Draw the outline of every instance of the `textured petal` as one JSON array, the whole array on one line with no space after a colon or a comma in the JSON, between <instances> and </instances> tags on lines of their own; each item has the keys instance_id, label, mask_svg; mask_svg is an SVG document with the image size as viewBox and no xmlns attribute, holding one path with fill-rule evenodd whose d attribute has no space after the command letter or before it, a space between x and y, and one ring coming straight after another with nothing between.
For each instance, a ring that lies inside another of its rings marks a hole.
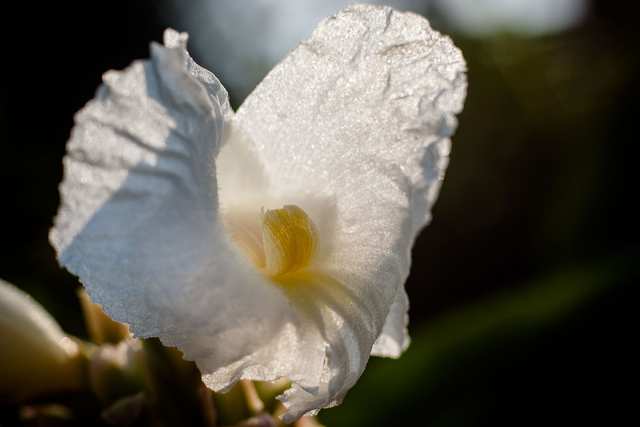
<instances>
[{"instance_id":1,"label":"textured petal","mask_svg":"<svg viewBox=\"0 0 640 427\"><path fill-rule=\"evenodd\" d=\"M166 344L178 346L189 359L205 360L208 370L231 364L258 350L287 324L287 302L278 289L270 285L240 257L228 241L219 217L214 159L220 148L225 119L231 116L226 93L215 77L192 62L185 50L186 37L168 30L165 37L166 46L152 45L150 61L136 61L123 72L107 72L95 98L78 114L64 161L65 173L61 189L61 206L50 236L61 263L80 278L93 300L115 319L129 324L136 336L159 336Z\"/></svg>"},{"instance_id":2,"label":"textured petal","mask_svg":"<svg viewBox=\"0 0 640 427\"><path fill-rule=\"evenodd\" d=\"M292 417L308 410L337 404L361 374L377 339L374 353L396 356L406 345L404 334L406 298L401 288L409 272L411 247L417 233L428 221L447 163L451 136L456 126L455 114L461 110L466 91L465 65L462 55L449 39L432 30L425 19L410 13L399 13L385 7L358 5L346 9L321 23L309 40L303 43L269 74L242 105L235 118L235 125L243 130L264 166L273 199L290 203L295 197L309 200L293 202L309 213L311 204L330 200L334 231L330 237L319 233L319 240L331 238L331 251L319 266L324 276L315 280L315 293L307 296L325 302L325 308L315 315L315 322L325 346L326 364L321 381L314 390L295 387L283 397ZM296 295L304 302L305 295Z\"/></svg>"},{"instance_id":3,"label":"textured petal","mask_svg":"<svg viewBox=\"0 0 640 427\"><path fill-rule=\"evenodd\" d=\"M397 358L407 349L410 343L410 339L407 328L408 322L408 316L409 300L404 287L400 287L388 315L381 333L374 344L371 353L372 355L376 356Z\"/></svg>"}]
</instances>

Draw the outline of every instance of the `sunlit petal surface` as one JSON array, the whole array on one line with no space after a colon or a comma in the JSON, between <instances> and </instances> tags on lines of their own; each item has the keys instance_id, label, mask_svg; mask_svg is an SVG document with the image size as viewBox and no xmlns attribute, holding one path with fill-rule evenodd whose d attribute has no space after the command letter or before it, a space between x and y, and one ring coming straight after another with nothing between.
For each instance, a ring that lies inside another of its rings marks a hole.
<instances>
[{"instance_id":1,"label":"sunlit petal surface","mask_svg":"<svg viewBox=\"0 0 640 427\"><path fill-rule=\"evenodd\" d=\"M193 63L182 46L186 41L173 32L166 32L166 47L153 44L151 60L136 62L122 72L108 71L95 99L78 113L65 160L65 176L61 188L62 204L50 237L62 264L79 277L94 301L116 320L127 323L138 337L159 336L166 344L179 346L191 358L208 357L220 364L231 363L271 338L272 328L280 329L286 309L279 307L286 302L275 287L263 286L263 277L246 263L227 240L219 219L214 159L219 150L225 118L231 114L224 90L214 76Z\"/></svg>"},{"instance_id":2,"label":"sunlit petal surface","mask_svg":"<svg viewBox=\"0 0 640 427\"><path fill-rule=\"evenodd\" d=\"M332 321L320 320L327 349L326 376L329 380L324 393L295 391L288 395L295 411L300 400L310 407L336 403L357 380L383 327L384 331L374 350L379 355L397 356L408 343L405 331L407 302L402 286L409 270L411 246L416 234L428 220L447 162L451 135L456 125L454 114L461 110L466 88L464 59L450 40L433 31L425 20L417 15L397 13L387 8L357 5L322 23L315 32L270 73L239 109L234 123L244 131L263 165L273 199L286 202L295 199L297 205L311 213L311 219L332 217L330 229L320 229L319 240L331 239L328 251L316 267L323 273L308 279L312 284L295 288L296 297L323 301ZM312 289L323 295L313 296Z\"/></svg>"}]
</instances>

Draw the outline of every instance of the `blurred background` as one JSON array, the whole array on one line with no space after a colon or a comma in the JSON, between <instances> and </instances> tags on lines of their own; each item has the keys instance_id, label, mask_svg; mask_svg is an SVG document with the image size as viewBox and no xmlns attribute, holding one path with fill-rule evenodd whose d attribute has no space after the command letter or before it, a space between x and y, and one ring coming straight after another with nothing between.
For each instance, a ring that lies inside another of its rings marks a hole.
<instances>
[{"instance_id":1,"label":"blurred background","mask_svg":"<svg viewBox=\"0 0 640 427\"><path fill-rule=\"evenodd\" d=\"M465 55L469 70L469 95L455 135L451 161L431 225L420 235L413 253L414 263L407 287L411 303L411 347L399 361L375 359L341 406L321 412L320 421L330 426L426 425L432 426L551 425L599 421L604 425L620 425L637 407L633 379L637 357L630 347L635 340L640 253L635 162L639 157L636 130L640 96L637 16L619 2L576 0L386 0L385 4L426 15L437 30L449 34ZM77 280L59 268L46 238L57 208L63 156L75 113L92 97L104 71L125 68L134 59L147 57L150 40L159 41L167 25L190 33L190 52L199 63L214 71L229 91L236 108L267 72L323 19L350 2L331 0L303 1L140 0L136 1L26 3L2 14L3 50L0 71L0 277L25 290L46 307L69 333L86 336L76 295Z\"/></svg>"}]
</instances>

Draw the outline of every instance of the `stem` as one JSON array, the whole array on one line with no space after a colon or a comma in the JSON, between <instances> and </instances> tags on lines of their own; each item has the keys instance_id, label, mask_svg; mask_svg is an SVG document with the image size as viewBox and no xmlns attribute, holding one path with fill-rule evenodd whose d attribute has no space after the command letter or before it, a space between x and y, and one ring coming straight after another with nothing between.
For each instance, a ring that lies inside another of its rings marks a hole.
<instances>
[{"instance_id":1,"label":"stem","mask_svg":"<svg viewBox=\"0 0 640 427\"><path fill-rule=\"evenodd\" d=\"M248 409L255 415L262 413L264 410L265 406L259 396L255 386L253 382L249 380L241 380L240 385L242 389Z\"/></svg>"},{"instance_id":2,"label":"stem","mask_svg":"<svg viewBox=\"0 0 640 427\"><path fill-rule=\"evenodd\" d=\"M215 415L211 394L201 382L199 372L193 363L186 362L172 354L175 350L163 346L157 338L143 340L147 373L147 384L155 425L166 427L196 426L215 427Z\"/></svg>"}]
</instances>

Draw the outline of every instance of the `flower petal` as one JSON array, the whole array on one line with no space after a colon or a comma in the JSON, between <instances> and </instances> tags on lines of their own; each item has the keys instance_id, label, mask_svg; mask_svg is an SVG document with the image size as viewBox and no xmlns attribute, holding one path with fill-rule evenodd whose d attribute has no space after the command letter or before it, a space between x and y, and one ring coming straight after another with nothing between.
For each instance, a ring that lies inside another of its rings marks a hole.
<instances>
[{"instance_id":1,"label":"flower petal","mask_svg":"<svg viewBox=\"0 0 640 427\"><path fill-rule=\"evenodd\" d=\"M123 72L108 71L94 100L78 113L64 162L65 174L61 189L61 206L50 236L61 263L80 278L94 302L99 303L112 318L130 325L132 332L138 337L159 336L165 344L178 346L188 359L205 360L208 370L234 363L260 348L285 326L288 313L286 300L278 289L270 285L243 260L227 239L219 216L215 163L226 121L232 115L225 90L214 76L194 63L185 50L186 37L169 30L165 36L165 47L153 43L150 60L135 62Z\"/></svg>"},{"instance_id":2,"label":"flower petal","mask_svg":"<svg viewBox=\"0 0 640 427\"><path fill-rule=\"evenodd\" d=\"M310 38L296 49L266 77L240 108L234 121L254 144L253 149L262 161L275 198L286 201L304 194L333 200L335 220L331 255L323 261L322 270L335 286L315 286L322 291L344 294L324 296L332 314L322 313L317 323L326 344L327 360L322 381L314 390L294 388L283 397L292 417L307 410L337 404L362 373L375 342L374 353L396 356L406 345L404 334L406 299L402 286L409 272L411 247L417 233L428 221L447 163L451 136L456 126L455 114L461 111L466 91L465 63L461 53L448 38L432 30L425 18L409 13L398 13L387 7L356 5L348 8L321 23ZM305 203L294 202L306 211Z\"/></svg>"},{"instance_id":3,"label":"flower petal","mask_svg":"<svg viewBox=\"0 0 640 427\"><path fill-rule=\"evenodd\" d=\"M375 356L398 358L408 347L410 343L410 339L407 328L408 322L408 316L409 300L405 290L402 286L398 292L389 312L382 331L372 348L371 354Z\"/></svg>"}]
</instances>

